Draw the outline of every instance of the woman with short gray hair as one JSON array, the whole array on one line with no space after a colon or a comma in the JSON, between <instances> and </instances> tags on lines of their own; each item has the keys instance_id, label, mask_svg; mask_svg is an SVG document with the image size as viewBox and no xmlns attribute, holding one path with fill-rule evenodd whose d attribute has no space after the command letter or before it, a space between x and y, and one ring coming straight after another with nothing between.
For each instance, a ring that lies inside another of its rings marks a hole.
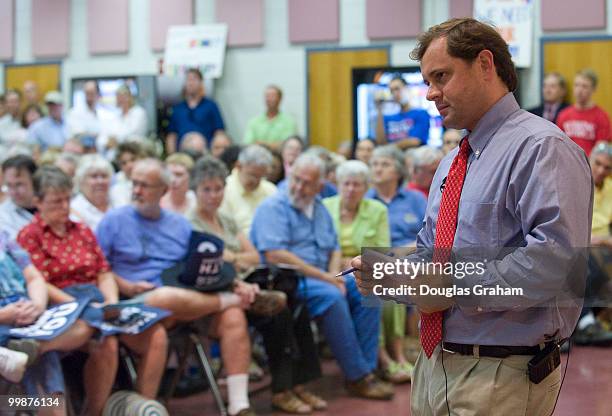
<instances>
[{"instance_id":1,"label":"woman with short gray hair","mask_svg":"<svg viewBox=\"0 0 612 416\"><path fill-rule=\"evenodd\" d=\"M89 154L82 157L76 170L75 178L78 191L77 195L71 200L71 212L70 217L72 221L84 223L94 231L105 214L112 206L110 195L110 185L112 176L114 172L111 164L105 158L98 154Z\"/></svg>"},{"instance_id":2,"label":"woman with short gray hair","mask_svg":"<svg viewBox=\"0 0 612 416\"><path fill-rule=\"evenodd\" d=\"M417 191L403 189L401 185L404 175L403 153L393 145L386 145L375 149L370 164L372 171L372 180L373 188L368 191L367 196L382 203L387 207L389 221L391 246L394 248L410 246L415 244L417 234L421 229L427 203L424 196ZM399 383L409 381L412 368L403 351L403 340L405 336L406 309L404 305L386 302L383 307L383 318L381 346L379 353L379 359L386 379L392 382Z\"/></svg>"},{"instance_id":3,"label":"woman with short gray hair","mask_svg":"<svg viewBox=\"0 0 612 416\"><path fill-rule=\"evenodd\" d=\"M306 307L295 313L286 307L279 313L268 319L268 323L255 319L254 324L261 332L269 359L272 378L272 407L291 413L303 414L310 413L314 408L320 410L326 407L326 402L308 391L300 384L321 376L315 352L313 357L306 354L311 351L307 346L315 346L310 331L310 321ZM253 245L240 230L235 220L219 210L224 197L225 180L228 174L226 167L222 162L211 156L204 156L196 164L193 170L192 186L196 193L198 207L187 215L194 230L214 234L224 241L223 259L234 267L242 275L260 262L259 254ZM253 285L236 279L234 291L254 291ZM281 292L261 290L256 286L257 296L277 297ZM298 363L293 356L294 341L299 345L302 353ZM294 369L299 365L307 367L297 375ZM293 328L299 328L299 333L293 334Z\"/></svg>"}]
</instances>

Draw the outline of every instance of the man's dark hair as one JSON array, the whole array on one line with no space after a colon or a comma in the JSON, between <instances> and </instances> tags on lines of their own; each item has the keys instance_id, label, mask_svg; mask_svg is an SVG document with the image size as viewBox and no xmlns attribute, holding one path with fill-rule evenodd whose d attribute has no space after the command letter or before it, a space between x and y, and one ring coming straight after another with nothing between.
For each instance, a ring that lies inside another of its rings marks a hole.
<instances>
[{"instance_id":1,"label":"man's dark hair","mask_svg":"<svg viewBox=\"0 0 612 416\"><path fill-rule=\"evenodd\" d=\"M193 74L201 81L203 80L203 76L200 70L196 68L190 68L187 70L187 74Z\"/></svg>"},{"instance_id":2,"label":"man's dark hair","mask_svg":"<svg viewBox=\"0 0 612 416\"><path fill-rule=\"evenodd\" d=\"M132 141L128 141L122 143L118 145L117 152L117 159L124 153L130 153L134 155L138 158L142 158L146 155L140 143Z\"/></svg>"},{"instance_id":3,"label":"man's dark hair","mask_svg":"<svg viewBox=\"0 0 612 416\"><path fill-rule=\"evenodd\" d=\"M23 171L29 172L30 176L33 176L37 169L36 163L30 156L24 155L16 155L5 160L2 164L2 170L3 174L9 169L13 168L17 170L18 172Z\"/></svg>"},{"instance_id":4,"label":"man's dark hair","mask_svg":"<svg viewBox=\"0 0 612 416\"><path fill-rule=\"evenodd\" d=\"M241 146L237 145L231 145L223 151L219 158L225 165L228 171L231 172L235 166L239 156L240 151L242 150Z\"/></svg>"},{"instance_id":5,"label":"man's dark hair","mask_svg":"<svg viewBox=\"0 0 612 416\"><path fill-rule=\"evenodd\" d=\"M451 56L472 63L481 51L488 50L492 53L497 73L511 92L517 88L518 80L514 64L506 42L492 26L478 21L472 18L455 18L431 27L425 32L420 34L417 38L417 45L410 55L412 59L421 61L431 43L438 38L447 38L447 53Z\"/></svg>"}]
</instances>

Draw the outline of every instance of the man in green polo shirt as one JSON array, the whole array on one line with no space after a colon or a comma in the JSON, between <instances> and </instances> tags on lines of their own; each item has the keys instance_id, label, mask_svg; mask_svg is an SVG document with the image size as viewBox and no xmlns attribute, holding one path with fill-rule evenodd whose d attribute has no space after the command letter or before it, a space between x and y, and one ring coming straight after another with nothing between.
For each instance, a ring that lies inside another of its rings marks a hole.
<instances>
[{"instance_id":1,"label":"man in green polo shirt","mask_svg":"<svg viewBox=\"0 0 612 416\"><path fill-rule=\"evenodd\" d=\"M266 113L257 116L253 118L248 122L244 138L244 144L250 144L255 143L278 149L283 141L288 137L296 134L296 124L294 119L289 115L279 111L279 107L282 97L282 90L277 86L271 85L266 88L265 93Z\"/></svg>"}]
</instances>

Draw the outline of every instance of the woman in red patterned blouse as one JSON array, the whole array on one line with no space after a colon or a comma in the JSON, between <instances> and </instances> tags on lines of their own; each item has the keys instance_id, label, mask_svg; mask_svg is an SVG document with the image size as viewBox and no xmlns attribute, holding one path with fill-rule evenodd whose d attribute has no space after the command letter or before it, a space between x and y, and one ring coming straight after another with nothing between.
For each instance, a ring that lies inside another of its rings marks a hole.
<instances>
[{"instance_id":1,"label":"woman in red patterned blouse","mask_svg":"<svg viewBox=\"0 0 612 416\"><path fill-rule=\"evenodd\" d=\"M111 270L100 248L94 235L87 225L73 222L69 219L72 184L70 178L56 167L41 167L33 177L36 204L39 211L31 223L22 229L17 240L30 254L32 262L46 277L50 303L59 303L73 300L72 296L61 289L77 284L95 283L104 296L106 304L118 302L118 290ZM118 345L116 337L106 337L100 342L91 342L88 349L89 355L84 371L85 390L87 397L85 414L100 414L109 395L115 378L118 362ZM155 398L163 372L166 358L167 340L165 331L159 323L140 334L119 337L122 342L141 357L139 365L137 390L146 397Z\"/></svg>"}]
</instances>

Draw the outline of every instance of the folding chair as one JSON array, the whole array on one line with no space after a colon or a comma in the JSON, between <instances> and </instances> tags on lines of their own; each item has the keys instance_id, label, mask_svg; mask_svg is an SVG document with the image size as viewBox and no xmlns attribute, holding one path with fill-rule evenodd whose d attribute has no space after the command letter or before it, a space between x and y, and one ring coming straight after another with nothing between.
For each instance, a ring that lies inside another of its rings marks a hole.
<instances>
[{"instance_id":1,"label":"folding chair","mask_svg":"<svg viewBox=\"0 0 612 416\"><path fill-rule=\"evenodd\" d=\"M180 324L169 333L170 346L170 350L176 352L178 359L178 367L171 380L169 386L165 392L164 399L166 403L173 395L180 378L186 368L190 355L195 351L200 365L206 377L211 391L221 416L227 416L227 410L221 393L208 358L206 352L205 348L200 338L203 335L207 335L194 323Z\"/></svg>"}]
</instances>

